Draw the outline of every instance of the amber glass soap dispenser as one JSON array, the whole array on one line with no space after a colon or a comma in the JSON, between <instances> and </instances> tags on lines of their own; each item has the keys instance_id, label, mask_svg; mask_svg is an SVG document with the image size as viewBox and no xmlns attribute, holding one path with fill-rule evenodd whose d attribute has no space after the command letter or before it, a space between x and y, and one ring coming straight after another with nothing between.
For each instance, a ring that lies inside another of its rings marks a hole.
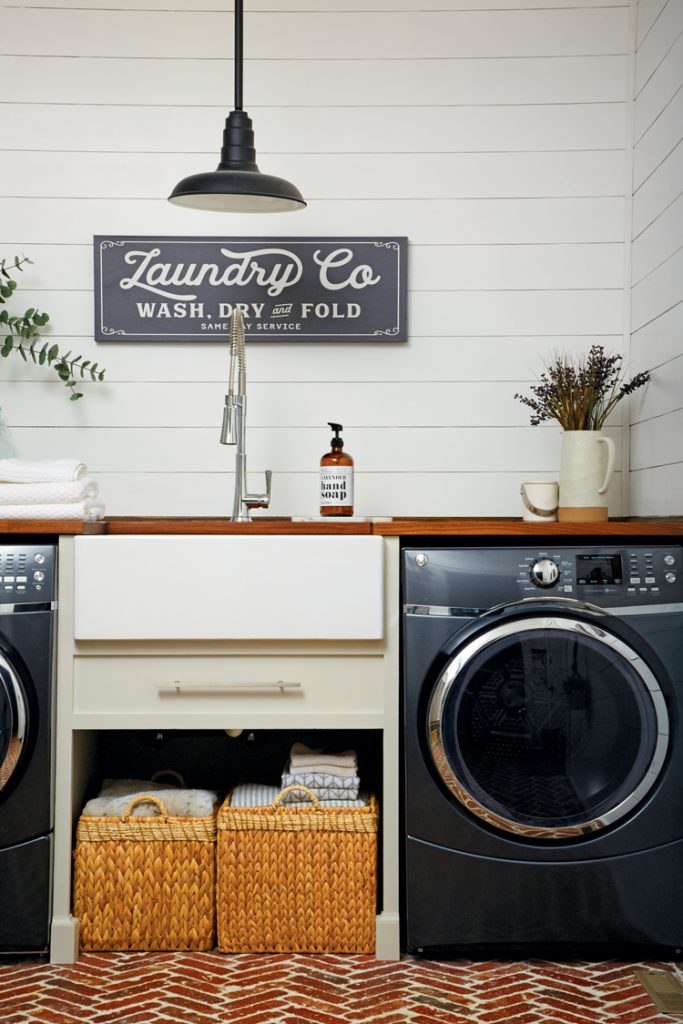
<instances>
[{"instance_id":1,"label":"amber glass soap dispenser","mask_svg":"<svg viewBox=\"0 0 683 1024\"><path fill-rule=\"evenodd\" d=\"M353 479L354 469L352 457L343 451L343 441L340 434L343 429L341 424L330 422L329 425L333 431L330 450L323 455L320 461L320 516L353 516Z\"/></svg>"}]
</instances>

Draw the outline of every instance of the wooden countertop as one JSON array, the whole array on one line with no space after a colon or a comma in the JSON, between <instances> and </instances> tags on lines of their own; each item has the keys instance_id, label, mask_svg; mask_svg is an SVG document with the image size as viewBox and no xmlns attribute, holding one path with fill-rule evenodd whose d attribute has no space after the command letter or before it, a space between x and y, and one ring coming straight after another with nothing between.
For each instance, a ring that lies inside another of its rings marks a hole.
<instances>
[{"instance_id":1,"label":"wooden countertop","mask_svg":"<svg viewBox=\"0 0 683 1024\"><path fill-rule=\"evenodd\" d=\"M0 520L0 534L52 534L56 535L97 534L115 535L172 534L333 535L434 536L494 536L498 537L549 536L622 536L683 537L683 517L639 518L616 518L603 523L570 523L566 522L536 523L525 522L520 518L484 517L426 517L422 518L404 517L374 522L346 522L338 520L293 521L286 517L259 517L257 513L251 523L234 523L223 517L108 517L97 523L58 520L40 521Z\"/></svg>"},{"instance_id":2,"label":"wooden countertop","mask_svg":"<svg viewBox=\"0 0 683 1024\"><path fill-rule=\"evenodd\" d=\"M443 535L466 536L617 536L683 536L683 518L677 517L645 518L614 518L602 523L556 522L543 523L535 522L526 522L519 518L487 517L463 517L459 518L398 518L388 522L373 524L372 533L388 536L406 536L410 535L437 536Z\"/></svg>"}]
</instances>

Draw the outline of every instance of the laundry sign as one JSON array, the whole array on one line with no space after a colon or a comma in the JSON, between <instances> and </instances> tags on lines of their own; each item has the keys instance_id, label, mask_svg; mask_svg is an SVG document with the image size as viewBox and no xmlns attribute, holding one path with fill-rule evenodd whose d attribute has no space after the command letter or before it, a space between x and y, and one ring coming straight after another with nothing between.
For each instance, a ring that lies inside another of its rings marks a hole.
<instances>
[{"instance_id":1,"label":"laundry sign","mask_svg":"<svg viewBox=\"0 0 683 1024\"><path fill-rule=\"evenodd\" d=\"M94 236L96 341L168 341L223 340L229 333L233 309L242 311L247 340L341 341L406 341L406 237L294 238L233 238L122 236Z\"/></svg>"}]
</instances>

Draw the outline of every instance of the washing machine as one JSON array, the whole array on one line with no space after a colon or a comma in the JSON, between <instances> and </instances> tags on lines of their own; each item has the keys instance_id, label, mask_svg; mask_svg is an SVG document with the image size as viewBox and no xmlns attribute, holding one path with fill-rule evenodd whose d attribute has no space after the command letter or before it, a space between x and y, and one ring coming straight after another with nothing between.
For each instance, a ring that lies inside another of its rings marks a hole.
<instances>
[{"instance_id":1,"label":"washing machine","mask_svg":"<svg viewBox=\"0 0 683 1024\"><path fill-rule=\"evenodd\" d=\"M564 542L525 538L523 545L464 546L412 541L402 549L404 876L404 942L416 954L480 957L680 957L683 949L683 550L678 544L647 541Z\"/></svg>"},{"instance_id":2,"label":"washing machine","mask_svg":"<svg viewBox=\"0 0 683 1024\"><path fill-rule=\"evenodd\" d=\"M0 908L0 955L45 954L49 945L53 812L53 778L52 761L56 546L44 543L0 542Z\"/></svg>"}]
</instances>

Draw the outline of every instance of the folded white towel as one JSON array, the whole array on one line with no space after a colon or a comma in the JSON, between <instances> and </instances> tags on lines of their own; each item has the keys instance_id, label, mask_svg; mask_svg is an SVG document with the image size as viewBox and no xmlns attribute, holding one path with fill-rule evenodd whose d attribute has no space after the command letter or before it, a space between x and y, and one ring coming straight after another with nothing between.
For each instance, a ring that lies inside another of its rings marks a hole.
<instances>
[{"instance_id":1,"label":"folded white towel","mask_svg":"<svg viewBox=\"0 0 683 1024\"><path fill-rule=\"evenodd\" d=\"M239 808L246 807L261 807L271 805L277 796L281 792L278 787L264 784L249 783L236 786L231 795L230 806ZM330 806L355 807L365 806L368 802L367 794L361 793L357 799L331 800L325 799L319 800L320 804L326 807ZM301 798L291 802L287 802L287 807L312 807L313 803L307 795L302 793Z\"/></svg>"},{"instance_id":2,"label":"folded white towel","mask_svg":"<svg viewBox=\"0 0 683 1024\"><path fill-rule=\"evenodd\" d=\"M9 505L36 504L71 503L96 498L98 493L98 485L90 476L84 476L79 479L70 481L55 481L35 483L14 483L0 482L0 506Z\"/></svg>"},{"instance_id":3,"label":"folded white towel","mask_svg":"<svg viewBox=\"0 0 683 1024\"><path fill-rule=\"evenodd\" d=\"M150 781L125 779L112 782L103 786L99 796L86 802L82 812L85 816L122 816L135 795L153 794L163 802L170 815L196 817L212 815L220 799L219 793L210 790L178 788ZM142 802L133 809L132 816L158 815L159 811L154 804Z\"/></svg>"},{"instance_id":4,"label":"folded white towel","mask_svg":"<svg viewBox=\"0 0 683 1024\"><path fill-rule=\"evenodd\" d=\"M295 743L290 750L290 770L304 769L317 772L332 769L340 775L349 774L348 769L352 769L353 773L357 773L358 762L356 752L351 750L336 754L320 750L314 750L301 743ZM336 769L342 769L339 773Z\"/></svg>"},{"instance_id":5,"label":"folded white towel","mask_svg":"<svg viewBox=\"0 0 683 1024\"><path fill-rule=\"evenodd\" d=\"M291 764L285 765L284 772L301 773L333 774L341 778L355 778L358 774L358 768L357 764L352 766L341 766L327 762L324 758L325 754L320 756L324 759L307 763L303 766L291 766Z\"/></svg>"},{"instance_id":6,"label":"folded white towel","mask_svg":"<svg viewBox=\"0 0 683 1024\"><path fill-rule=\"evenodd\" d=\"M80 502L43 504L0 505L0 520L77 520L87 522L99 521L104 515L104 505L87 501Z\"/></svg>"},{"instance_id":7,"label":"folded white towel","mask_svg":"<svg viewBox=\"0 0 683 1024\"><path fill-rule=\"evenodd\" d=\"M38 460L25 460L13 458L0 459L0 480L13 483L26 483L47 482L61 480L76 480L86 475L87 471L85 464L74 459Z\"/></svg>"}]
</instances>

